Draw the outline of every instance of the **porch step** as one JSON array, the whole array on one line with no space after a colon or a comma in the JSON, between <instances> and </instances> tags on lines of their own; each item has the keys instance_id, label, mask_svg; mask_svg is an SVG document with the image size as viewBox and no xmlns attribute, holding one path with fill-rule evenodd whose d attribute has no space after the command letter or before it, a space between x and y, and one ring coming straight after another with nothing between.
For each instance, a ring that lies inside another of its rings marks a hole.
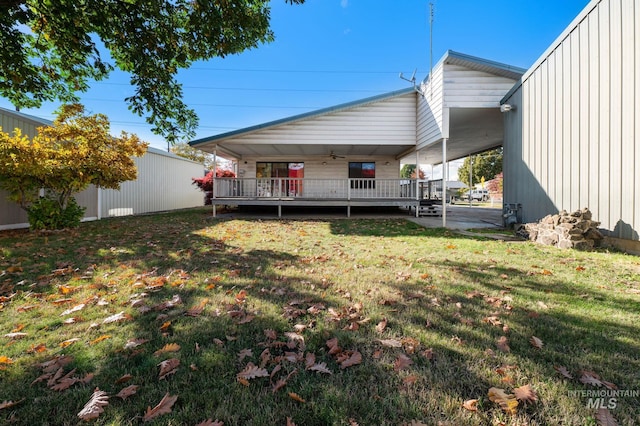
<instances>
[{"instance_id":1,"label":"porch step","mask_svg":"<svg viewBox=\"0 0 640 426\"><path fill-rule=\"evenodd\" d=\"M421 200L419 206L417 206L418 212L418 216L442 216L442 209L441 202L434 200Z\"/></svg>"}]
</instances>

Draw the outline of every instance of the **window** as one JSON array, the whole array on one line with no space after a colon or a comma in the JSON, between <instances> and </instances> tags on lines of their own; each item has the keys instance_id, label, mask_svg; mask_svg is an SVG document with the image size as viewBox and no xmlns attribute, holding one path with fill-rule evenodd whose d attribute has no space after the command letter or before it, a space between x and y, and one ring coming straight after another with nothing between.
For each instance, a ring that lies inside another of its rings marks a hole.
<instances>
[{"instance_id":1,"label":"window","mask_svg":"<svg viewBox=\"0 0 640 426\"><path fill-rule=\"evenodd\" d=\"M375 179L375 162L349 162L349 179ZM356 180L351 182L351 188L362 189L366 189L375 188L375 180Z\"/></svg>"}]
</instances>

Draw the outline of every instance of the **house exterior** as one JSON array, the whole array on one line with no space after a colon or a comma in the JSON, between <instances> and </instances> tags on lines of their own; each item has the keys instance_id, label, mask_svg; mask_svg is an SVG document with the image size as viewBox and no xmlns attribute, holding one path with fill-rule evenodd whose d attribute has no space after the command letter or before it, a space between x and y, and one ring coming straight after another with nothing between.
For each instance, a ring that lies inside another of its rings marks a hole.
<instances>
[{"instance_id":1,"label":"house exterior","mask_svg":"<svg viewBox=\"0 0 640 426\"><path fill-rule=\"evenodd\" d=\"M203 193L192 184L192 177L203 176L203 165L154 148L149 147L145 156L134 158L138 171L138 178L134 181L122 182L120 190L107 190L91 186L84 191L74 195L79 204L86 208L84 220L94 220L107 217L147 213L200 206L204 204ZM53 125L50 121L0 107L0 126L4 132L10 132L19 127L24 135L31 137L36 136L38 127ZM27 215L19 206L7 200L5 191L0 190L0 230L22 228L28 227Z\"/></svg>"},{"instance_id":2,"label":"house exterior","mask_svg":"<svg viewBox=\"0 0 640 426\"><path fill-rule=\"evenodd\" d=\"M614 244L640 253L640 4L635 0L593 0L586 7L522 77L501 102L512 109L504 114L505 137L504 148L504 202L519 205L523 222L531 222L562 210L571 212L587 207Z\"/></svg>"},{"instance_id":3,"label":"house exterior","mask_svg":"<svg viewBox=\"0 0 640 426\"><path fill-rule=\"evenodd\" d=\"M417 207L420 203L420 191L416 180L400 179L400 163L438 163L502 145L502 119L499 102L526 70L454 52L448 51L434 68L431 77L414 87L230 132L192 141L191 146L232 160L236 165L237 178L216 178L214 185L214 215L216 205L248 205L277 206L279 213L282 206L310 205L317 206L347 206L347 215L351 206L410 206Z\"/></svg>"}]
</instances>

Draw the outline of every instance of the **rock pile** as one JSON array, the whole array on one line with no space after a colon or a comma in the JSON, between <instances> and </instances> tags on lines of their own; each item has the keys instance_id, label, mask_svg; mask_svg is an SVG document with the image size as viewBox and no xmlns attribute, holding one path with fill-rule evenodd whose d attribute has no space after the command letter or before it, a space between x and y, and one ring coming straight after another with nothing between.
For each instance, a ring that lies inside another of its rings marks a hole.
<instances>
[{"instance_id":1,"label":"rock pile","mask_svg":"<svg viewBox=\"0 0 640 426\"><path fill-rule=\"evenodd\" d=\"M561 248L573 248L583 250L588 250L598 245L604 237L602 233L597 229L601 222L592 220L592 212L587 208L570 213L563 210L557 214L546 216L536 223L531 223L523 224L517 232L520 235L532 241L547 245L552 245Z\"/></svg>"}]
</instances>

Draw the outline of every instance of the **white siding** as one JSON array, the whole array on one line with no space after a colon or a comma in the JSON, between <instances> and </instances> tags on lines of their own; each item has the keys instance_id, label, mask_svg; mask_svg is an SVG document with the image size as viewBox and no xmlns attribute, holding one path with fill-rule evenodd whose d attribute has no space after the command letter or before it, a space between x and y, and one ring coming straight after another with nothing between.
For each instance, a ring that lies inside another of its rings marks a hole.
<instances>
[{"instance_id":1,"label":"white siding","mask_svg":"<svg viewBox=\"0 0 640 426\"><path fill-rule=\"evenodd\" d=\"M449 108L489 108L493 107L498 108L500 101L513 85L515 80L484 72L470 69L459 65L448 64L444 64L444 74L442 84L442 89L444 93L444 107Z\"/></svg>"},{"instance_id":2,"label":"white siding","mask_svg":"<svg viewBox=\"0 0 640 426\"><path fill-rule=\"evenodd\" d=\"M350 109L322 115L259 130L248 134L235 137L228 145L261 144L328 144L373 145L377 144L394 145L414 145L416 138L415 118L416 114L416 94L412 92L406 94Z\"/></svg>"},{"instance_id":3,"label":"white siding","mask_svg":"<svg viewBox=\"0 0 640 426\"><path fill-rule=\"evenodd\" d=\"M640 4L634 0L593 0L523 78L522 83L506 101L516 106L516 111L505 115L505 202L522 202L524 221L535 221L547 214L562 210L573 211L587 206L610 236L638 241L640 230L640 131Z\"/></svg>"},{"instance_id":4,"label":"white siding","mask_svg":"<svg viewBox=\"0 0 640 426\"><path fill-rule=\"evenodd\" d=\"M101 217L118 216L163 211L202 206L204 202L204 194L192 182L192 178L204 176L204 171L202 165L150 148L148 152L142 157L135 159L138 170L138 178L134 181L122 182L120 190L101 190Z\"/></svg>"},{"instance_id":5,"label":"white siding","mask_svg":"<svg viewBox=\"0 0 640 426\"><path fill-rule=\"evenodd\" d=\"M418 101L417 132L417 144L418 150L422 148L438 141L445 137L444 132L449 132L444 127L444 123L443 76L444 66L441 64L432 71L432 77L420 87L425 96L419 96Z\"/></svg>"}]
</instances>

